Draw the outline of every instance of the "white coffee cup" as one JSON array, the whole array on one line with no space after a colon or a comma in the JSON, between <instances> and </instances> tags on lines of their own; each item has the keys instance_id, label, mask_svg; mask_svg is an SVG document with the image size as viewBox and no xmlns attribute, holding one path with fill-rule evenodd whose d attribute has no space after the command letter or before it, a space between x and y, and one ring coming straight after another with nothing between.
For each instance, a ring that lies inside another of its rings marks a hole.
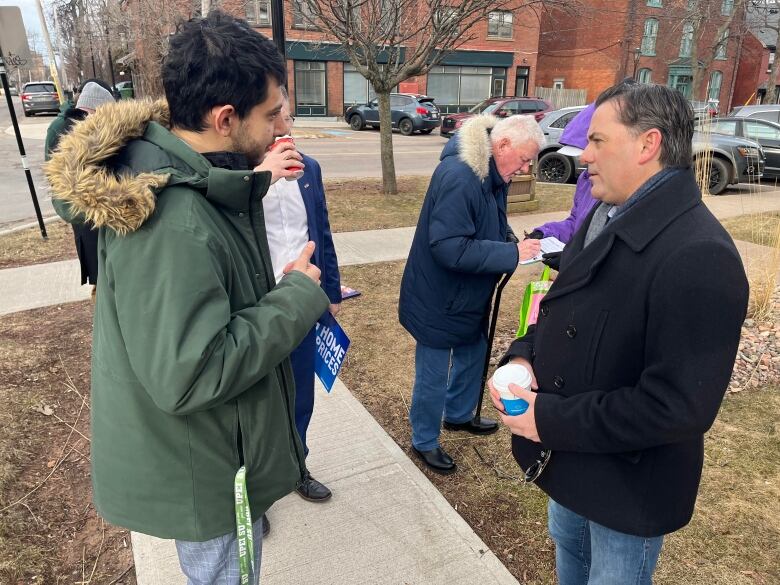
<instances>
[{"instance_id":1,"label":"white coffee cup","mask_svg":"<svg viewBox=\"0 0 780 585\"><path fill-rule=\"evenodd\" d=\"M514 384L530 390L532 379L530 372L525 366L519 364L509 363L497 369L494 373L492 380L493 386L500 393L501 400L507 414L513 416L522 414L528 409L528 403L524 400L514 395L509 389L509 384Z\"/></svg>"}]
</instances>

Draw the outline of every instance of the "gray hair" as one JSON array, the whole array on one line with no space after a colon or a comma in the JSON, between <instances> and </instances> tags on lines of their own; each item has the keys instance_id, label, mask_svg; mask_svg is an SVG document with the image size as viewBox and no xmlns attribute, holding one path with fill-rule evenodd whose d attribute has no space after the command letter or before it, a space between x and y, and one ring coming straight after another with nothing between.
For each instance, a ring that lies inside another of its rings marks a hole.
<instances>
[{"instance_id":1,"label":"gray hair","mask_svg":"<svg viewBox=\"0 0 780 585\"><path fill-rule=\"evenodd\" d=\"M640 84L625 81L604 91L597 99L595 103L597 107L609 101L615 101L620 122L632 132L637 135L652 129L657 129L662 137L660 149L660 162L665 167L689 167L692 163L692 140L694 129L694 115L690 104L680 91L664 86L651 84Z\"/></svg>"},{"instance_id":2,"label":"gray hair","mask_svg":"<svg viewBox=\"0 0 780 585\"><path fill-rule=\"evenodd\" d=\"M527 142L535 142L541 151L545 144L544 134L533 116L527 115L514 115L499 120L495 125L490 133L492 142L496 142L504 138L508 138L513 146L518 146Z\"/></svg>"}]
</instances>

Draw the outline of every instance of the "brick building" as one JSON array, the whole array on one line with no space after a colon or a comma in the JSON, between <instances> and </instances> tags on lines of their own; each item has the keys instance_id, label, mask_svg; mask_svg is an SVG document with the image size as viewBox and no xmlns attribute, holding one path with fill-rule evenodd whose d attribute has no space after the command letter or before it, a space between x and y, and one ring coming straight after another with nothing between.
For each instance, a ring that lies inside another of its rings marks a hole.
<instances>
[{"instance_id":1,"label":"brick building","mask_svg":"<svg viewBox=\"0 0 780 585\"><path fill-rule=\"evenodd\" d=\"M769 76L769 69L770 57L774 58L774 46L766 46L756 35L751 32L744 37L736 78L732 106L748 105L761 103L766 92L766 86Z\"/></svg>"},{"instance_id":2,"label":"brick building","mask_svg":"<svg viewBox=\"0 0 780 585\"><path fill-rule=\"evenodd\" d=\"M586 89L588 102L594 100L601 91L627 77L634 77L642 82L665 84L678 89L691 99L719 101L721 111L730 106L740 38L733 32L742 25L741 15L733 16L732 24L720 41L716 38L719 27L728 21L735 9L733 0L681 0L583 0L583 7L578 15L550 10L543 15L540 34L537 84L546 87ZM693 27L686 19L699 7L708 12L695 47ZM692 94L692 54L697 52L698 66L704 70L697 96Z\"/></svg>"},{"instance_id":3,"label":"brick building","mask_svg":"<svg viewBox=\"0 0 780 585\"><path fill-rule=\"evenodd\" d=\"M444 57L443 61L426 75L409 79L400 84L399 91L430 94L444 112L462 111L493 95L529 95L535 83L538 42L538 17L529 9L497 11L468 31L475 38ZM296 116L342 116L346 108L357 103L365 103L374 97L368 82L352 66L342 48L325 34L307 23L298 1L285 2L285 33L290 95L294 103ZM221 8L237 16L245 18L266 36L271 37L270 0L227 0L221 3Z\"/></svg>"}]
</instances>

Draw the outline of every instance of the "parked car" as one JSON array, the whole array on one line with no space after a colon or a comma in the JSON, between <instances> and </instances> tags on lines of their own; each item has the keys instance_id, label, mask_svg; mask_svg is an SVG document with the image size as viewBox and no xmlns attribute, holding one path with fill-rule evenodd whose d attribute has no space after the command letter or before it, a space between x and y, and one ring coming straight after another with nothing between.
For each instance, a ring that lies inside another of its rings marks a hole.
<instances>
[{"instance_id":1,"label":"parked car","mask_svg":"<svg viewBox=\"0 0 780 585\"><path fill-rule=\"evenodd\" d=\"M558 109L547 113L539 124L545 136L546 143L538 155L537 172L537 177L539 181L555 183L567 183L573 180L581 170L578 157L571 157L557 153L562 146L559 140L564 129L573 118L587 106L583 105Z\"/></svg>"},{"instance_id":2,"label":"parked car","mask_svg":"<svg viewBox=\"0 0 780 585\"><path fill-rule=\"evenodd\" d=\"M693 153L694 159L711 150L712 156L710 171L709 192L713 195L720 195L729 185L744 182L757 182L762 176L765 164L765 155L760 143L745 138L713 133L707 133L695 132L693 138Z\"/></svg>"},{"instance_id":3,"label":"parked car","mask_svg":"<svg viewBox=\"0 0 780 585\"><path fill-rule=\"evenodd\" d=\"M53 82L30 82L23 85L22 90L21 99L25 116L28 117L36 113L49 112L58 114L60 110L59 98L55 86Z\"/></svg>"},{"instance_id":4,"label":"parked car","mask_svg":"<svg viewBox=\"0 0 780 585\"><path fill-rule=\"evenodd\" d=\"M730 112L729 117L751 118L767 120L776 123L780 123L780 104L767 104L763 105L753 105L736 107Z\"/></svg>"},{"instance_id":5,"label":"parked car","mask_svg":"<svg viewBox=\"0 0 780 585\"><path fill-rule=\"evenodd\" d=\"M759 143L763 149L766 159L763 173L763 177L780 177L780 124L761 119L731 117L727 118L717 118L711 121L704 129L710 132L716 134L746 138Z\"/></svg>"},{"instance_id":6,"label":"parked car","mask_svg":"<svg viewBox=\"0 0 780 585\"><path fill-rule=\"evenodd\" d=\"M476 105L467 112L446 115L442 119L440 134L449 137L468 119L479 114L492 114L499 117L505 117L517 114L533 114L537 121L541 120L547 112L554 110L553 105L543 99L532 97L504 97L491 97Z\"/></svg>"},{"instance_id":7,"label":"parked car","mask_svg":"<svg viewBox=\"0 0 780 585\"><path fill-rule=\"evenodd\" d=\"M390 99L392 128L398 128L402 134L408 136L418 131L424 134L429 134L440 125L441 121L439 111L434 102L434 98L418 94L392 93ZM354 105L346 110L345 119L353 130L359 131L368 126L379 128L379 113L378 100L374 99L366 105Z\"/></svg>"}]
</instances>

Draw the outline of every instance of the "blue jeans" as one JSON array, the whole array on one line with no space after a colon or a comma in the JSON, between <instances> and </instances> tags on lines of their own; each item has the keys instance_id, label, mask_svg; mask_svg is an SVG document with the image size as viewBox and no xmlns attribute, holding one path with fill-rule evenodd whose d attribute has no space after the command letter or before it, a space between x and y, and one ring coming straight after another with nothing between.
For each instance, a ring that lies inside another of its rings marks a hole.
<instances>
[{"instance_id":1,"label":"blue jeans","mask_svg":"<svg viewBox=\"0 0 780 585\"><path fill-rule=\"evenodd\" d=\"M588 520L550 499L548 506L548 523L550 535L556 546L556 567L559 585L652 585L652 578L663 541L663 536L647 538L622 533Z\"/></svg>"},{"instance_id":2,"label":"blue jeans","mask_svg":"<svg viewBox=\"0 0 780 585\"><path fill-rule=\"evenodd\" d=\"M439 446L439 439L442 417L448 422L459 423L471 420L479 396L482 372L487 348L486 340L483 336L477 343L445 349L434 348L417 343L415 358L415 376L410 413L413 446L420 451L430 450Z\"/></svg>"}]
</instances>

